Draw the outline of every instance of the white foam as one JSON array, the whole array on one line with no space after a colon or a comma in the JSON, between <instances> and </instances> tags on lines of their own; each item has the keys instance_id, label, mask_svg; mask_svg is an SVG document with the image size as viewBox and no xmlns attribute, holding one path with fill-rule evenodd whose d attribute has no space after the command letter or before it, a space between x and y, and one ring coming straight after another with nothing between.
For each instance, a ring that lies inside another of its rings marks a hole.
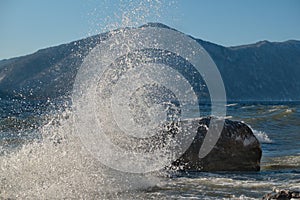
<instances>
[{"instance_id":1,"label":"white foam","mask_svg":"<svg viewBox=\"0 0 300 200\"><path fill-rule=\"evenodd\" d=\"M233 103L231 104L227 104L226 107L232 107L238 105L237 103Z\"/></svg>"},{"instance_id":2,"label":"white foam","mask_svg":"<svg viewBox=\"0 0 300 200\"><path fill-rule=\"evenodd\" d=\"M0 77L0 82L7 76L5 74L1 74Z\"/></svg>"},{"instance_id":3,"label":"white foam","mask_svg":"<svg viewBox=\"0 0 300 200\"><path fill-rule=\"evenodd\" d=\"M285 113L292 113L294 111L291 109L286 109Z\"/></svg>"},{"instance_id":4,"label":"white foam","mask_svg":"<svg viewBox=\"0 0 300 200\"><path fill-rule=\"evenodd\" d=\"M272 143L272 141L269 137L265 132L252 129L253 132L256 137L259 141L259 142L264 143Z\"/></svg>"},{"instance_id":5,"label":"white foam","mask_svg":"<svg viewBox=\"0 0 300 200\"><path fill-rule=\"evenodd\" d=\"M253 129L248 123L247 126L251 129L253 133L259 141L261 143L271 143L273 142L265 132L263 131Z\"/></svg>"},{"instance_id":6,"label":"white foam","mask_svg":"<svg viewBox=\"0 0 300 200\"><path fill-rule=\"evenodd\" d=\"M272 108L274 109L269 109L268 112L274 112L279 110L279 108Z\"/></svg>"}]
</instances>

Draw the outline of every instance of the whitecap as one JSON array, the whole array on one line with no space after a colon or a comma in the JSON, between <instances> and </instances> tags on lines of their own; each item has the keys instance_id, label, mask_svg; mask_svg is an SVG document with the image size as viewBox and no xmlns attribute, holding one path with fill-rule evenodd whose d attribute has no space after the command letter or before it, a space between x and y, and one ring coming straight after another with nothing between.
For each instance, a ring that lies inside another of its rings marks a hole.
<instances>
[{"instance_id":1,"label":"whitecap","mask_svg":"<svg viewBox=\"0 0 300 200\"><path fill-rule=\"evenodd\" d=\"M247 124L247 126L251 129L253 133L259 141L261 143L271 143L273 142L265 132L263 131L253 129L250 125Z\"/></svg>"},{"instance_id":2,"label":"whitecap","mask_svg":"<svg viewBox=\"0 0 300 200\"><path fill-rule=\"evenodd\" d=\"M274 109L269 109L268 112L274 112L279 110L279 108L272 108Z\"/></svg>"},{"instance_id":3,"label":"whitecap","mask_svg":"<svg viewBox=\"0 0 300 200\"><path fill-rule=\"evenodd\" d=\"M293 109L287 109L286 108L285 113L292 113L293 111Z\"/></svg>"},{"instance_id":4,"label":"whitecap","mask_svg":"<svg viewBox=\"0 0 300 200\"><path fill-rule=\"evenodd\" d=\"M234 103L230 104L227 104L226 107L232 107L238 105L238 103Z\"/></svg>"},{"instance_id":5,"label":"whitecap","mask_svg":"<svg viewBox=\"0 0 300 200\"><path fill-rule=\"evenodd\" d=\"M265 132L252 129L253 132L256 137L259 141L259 142L264 143L272 143L272 141L267 134L266 132L265 134Z\"/></svg>"}]
</instances>

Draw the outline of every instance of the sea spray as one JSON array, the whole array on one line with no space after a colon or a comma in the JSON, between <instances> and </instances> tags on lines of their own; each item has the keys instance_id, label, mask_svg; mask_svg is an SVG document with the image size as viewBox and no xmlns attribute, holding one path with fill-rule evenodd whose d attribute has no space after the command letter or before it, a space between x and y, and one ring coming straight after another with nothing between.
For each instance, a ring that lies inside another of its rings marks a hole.
<instances>
[{"instance_id":1,"label":"sea spray","mask_svg":"<svg viewBox=\"0 0 300 200\"><path fill-rule=\"evenodd\" d=\"M97 198L101 199L118 197L123 192L149 188L157 184L158 180L153 178L153 176L148 174L133 174L121 172L114 170L103 165L99 160L95 159L83 145L78 136L73 134L74 128L73 111L69 110L66 110L50 116L54 118L47 119L48 123L37 130L39 137L34 140L26 142L19 150L0 157L0 198L17 198L22 199L26 198L37 199L61 199L65 198L88 199ZM101 25L106 24L104 30L108 31L122 27L136 26L145 23L150 16L158 20L161 7L161 1L146 1L132 2L120 1L120 12L101 20L96 19L97 11L89 15L96 21L95 25ZM81 57L80 53L74 51L74 56L78 55ZM106 23L99 24L101 21ZM24 129L20 132L26 132Z\"/></svg>"},{"instance_id":2,"label":"sea spray","mask_svg":"<svg viewBox=\"0 0 300 200\"><path fill-rule=\"evenodd\" d=\"M74 135L74 123L72 111L67 110L57 114L51 119L47 119L48 123L37 130L39 137L33 140L26 142L19 150L0 157L0 198L9 198L53 199L73 198L80 199L93 198L108 198L117 197L119 192L149 188L157 184L157 180L154 181L153 176L145 174L132 174L116 171L105 166L91 155L89 151L84 147L77 135ZM103 21L110 21L107 19L113 17L115 22L120 19L120 22L115 23L109 22L105 27L108 31L122 27L135 26L145 23L149 16L158 16L154 18L159 19L161 1L146 1L132 2L120 1L120 12L114 14L114 16L109 16ZM82 55L75 51L74 56ZM19 130L23 133L27 130ZM97 20L97 26L98 24L101 20ZM91 17L96 17L92 13Z\"/></svg>"},{"instance_id":3,"label":"sea spray","mask_svg":"<svg viewBox=\"0 0 300 200\"><path fill-rule=\"evenodd\" d=\"M17 152L0 157L0 197L7 198L55 199L71 198L82 199L101 198L99 199L116 197L123 192L144 189L154 186L158 183L154 176L143 174L128 174L111 169L106 167L93 157L82 145L80 139L72 134L73 124L72 113L67 113L68 119L57 119L40 129L40 134L44 136L42 141L38 140L26 144ZM65 112L62 116L67 114Z\"/></svg>"},{"instance_id":4,"label":"sea spray","mask_svg":"<svg viewBox=\"0 0 300 200\"><path fill-rule=\"evenodd\" d=\"M215 64L206 51L193 39L181 33L166 27L155 26L151 24L137 29L128 28L120 29L110 32L110 37L96 46L84 60L76 79L72 96L72 108L61 113L60 117L39 129L42 138L27 143L17 152L1 157L1 198L34 198L38 199L59 198L117 198L123 193L152 187L158 184L160 180L148 172L160 170L186 150L191 142L196 131L185 131L179 136L174 134L175 139L167 140L163 145L147 144L149 148L142 147L143 152L138 152L139 148L133 147L129 153L116 147L119 151L112 151L112 145L106 147L106 137L119 139L117 129L126 127L127 122L122 124L122 120L135 120L135 124L131 124L129 128L133 128L143 123L150 126L135 130L133 136L140 138L147 136L149 127L153 134L157 133L157 125L164 125L160 122L166 118L172 122L182 121L182 117L189 117L191 111L184 104L200 106L202 88L209 91L209 96L212 109L211 114L223 118L226 114L226 95L221 76ZM131 8L131 2L121 15L121 27L135 26L143 22L148 14L153 7L140 3ZM219 134L209 139L205 139L199 153L203 157L208 154L218 140ZM143 88L152 97L145 101L140 101L140 97L146 97L138 93ZM124 96L131 101L135 99L143 109L138 109L136 103L122 101ZM176 56L175 61L184 60L184 65L180 62L170 63L170 56ZM157 89L163 95L156 95L153 99L153 88ZM127 117L128 107L136 117ZM202 76L205 75L204 86L199 83ZM132 134L131 129L127 128L123 133ZM90 66L98 66L95 71L91 70ZM122 74L127 72L127 77L121 79ZM216 107L217 101L225 103ZM143 117L145 109L149 117ZM91 137L87 137L91 133L96 133ZM121 87L115 84L118 80ZM153 1L145 1L147 5ZM134 159L138 155L141 160ZM128 157L123 157L124 151ZM128 142L127 147L133 146ZM123 60L126 65L121 66ZM157 53L161 56L152 56ZM127 88L134 85L136 88ZM168 94L166 99L163 93ZM145 154L151 151L152 154ZM121 59L121 63L116 62Z\"/></svg>"}]
</instances>

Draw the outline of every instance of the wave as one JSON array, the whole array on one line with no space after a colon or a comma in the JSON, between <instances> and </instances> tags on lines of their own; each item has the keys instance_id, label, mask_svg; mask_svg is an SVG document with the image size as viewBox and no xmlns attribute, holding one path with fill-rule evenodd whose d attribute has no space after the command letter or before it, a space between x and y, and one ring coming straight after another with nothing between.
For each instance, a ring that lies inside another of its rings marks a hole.
<instances>
[{"instance_id":1,"label":"wave","mask_svg":"<svg viewBox=\"0 0 300 200\"><path fill-rule=\"evenodd\" d=\"M197 174L197 173L189 175L191 177L181 177L167 180L165 184L161 186L161 194L163 190L168 191L175 191L169 199L178 199L178 194L177 196L176 191L184 190L184 196L179 196L188 199L188 197L195 197L192 199L257 199L261 199L262 196L270 191L275 187L292 188L296 189L299 188L299 184L297 184L297 179L293 175L295 174L290 174L291 180L285 180L284 177L288 175L279 174L274 181L273 177L265 176L270 174L270 172L263 172L258 174L248 173L233 173L229 174L223 173L205 173Z\"/></svg>"},{"instance_id":2,"label":"wave","mask_svg":"<svg viewBox=\"0 0 300 200\"><path fill-rule=\"evenodd\" d=\"M283 112L288 113L292 113L296 111L293 109L287 109Z\"/></svg>"},{"instance_id":3,"label":"wave","mask_svg":"<svg viewBox=\"0 0 300 200\"><path fill-rule=\"evenodd\" d=\"M284 170L286 169L291 170L296 169L300 169L300 156L298 155L290 155L288 156L284 156L268 158L267 159L264 164L263 163L262 169L269 170ZM299 186L300 188L300 185Z\"/></svg>"},{"instance_id":4,"label":"wave","mask_svg":"<svg viewBox=\"0 0 300 200\"><path fill-rule=\"evenodd\" d=\"M252 131L255 136L258 140L259 142L264 143L265 143L269 144L273 142L265 132L261 131L253 130L252 128Z\"/></svg>"},{"instance_id":5,"label":"wave","mask_svg":"<svg viewBox=\"0 0 300 200\"><path fill-rule=\"evenodd\" d=\"M237 103L233 103L231 104L227 104L226 107L230 107L237 106L239 104Z\"/></svg>"},{"instance_id":6,"label":"wave","mask_svg":"<svg viewBox=\"0 0 300 200\"><path fill-rule=\"evenodd\" d=\"M273 142L269 137L266 132L258 130L253 129L248 123L247 125L252 131L255 136L259 141L261 143L271 143Z\"/></svg>"},{"instance_id":7,"label":"wave","mask_svg":"<svg viewBox=\"0 0 300 200\"><path fill-rule=\"evenodd\" d=\"M295 112L295 109L288 107L290 106L284 105L278 105L276 106L272 106L270 109L266 110L270 113L273 113L278 112L278 114L281 113L291 113Z\"/></svg>"},{"instance_id":8,"label":"wave","mask_svg":"<svg viewBox=\"0 0 300 200\"><path fill-rule=\"evenodd\" d=\"M265 132L252 129L253 132L257 139L262 143L271 143L273 142Z\"/></svg>"}]
</instances>

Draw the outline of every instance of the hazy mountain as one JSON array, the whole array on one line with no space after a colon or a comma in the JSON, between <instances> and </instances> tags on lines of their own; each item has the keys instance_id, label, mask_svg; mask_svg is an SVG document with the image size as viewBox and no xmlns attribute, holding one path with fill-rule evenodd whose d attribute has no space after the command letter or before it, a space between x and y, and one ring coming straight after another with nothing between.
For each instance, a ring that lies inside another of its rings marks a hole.
<instances>
[{"instance_id":1,"label":"hazy mountain","mask_svg":"<svg viewBox=\"0 0 300 200\"><path fill-rule=\"evenodd\" d=\"M227 98L231 100L300 100L300 41L291 40L284 42L274 42L262 41L254 44L232 47L225 47L198 39L195 40L202 45L212 57L219 69L223 79L227 94ZM78 69L85 55L94 47L109 36L109 32L98 35L66 44L40 50L30 55L4 60L0 60L0 97L20 97L24 96L31 99L40 99L53 98L70 93ZM167 27L162 24L151 23L145 26L152 26Z\"/></svg>"}]
</instances>

